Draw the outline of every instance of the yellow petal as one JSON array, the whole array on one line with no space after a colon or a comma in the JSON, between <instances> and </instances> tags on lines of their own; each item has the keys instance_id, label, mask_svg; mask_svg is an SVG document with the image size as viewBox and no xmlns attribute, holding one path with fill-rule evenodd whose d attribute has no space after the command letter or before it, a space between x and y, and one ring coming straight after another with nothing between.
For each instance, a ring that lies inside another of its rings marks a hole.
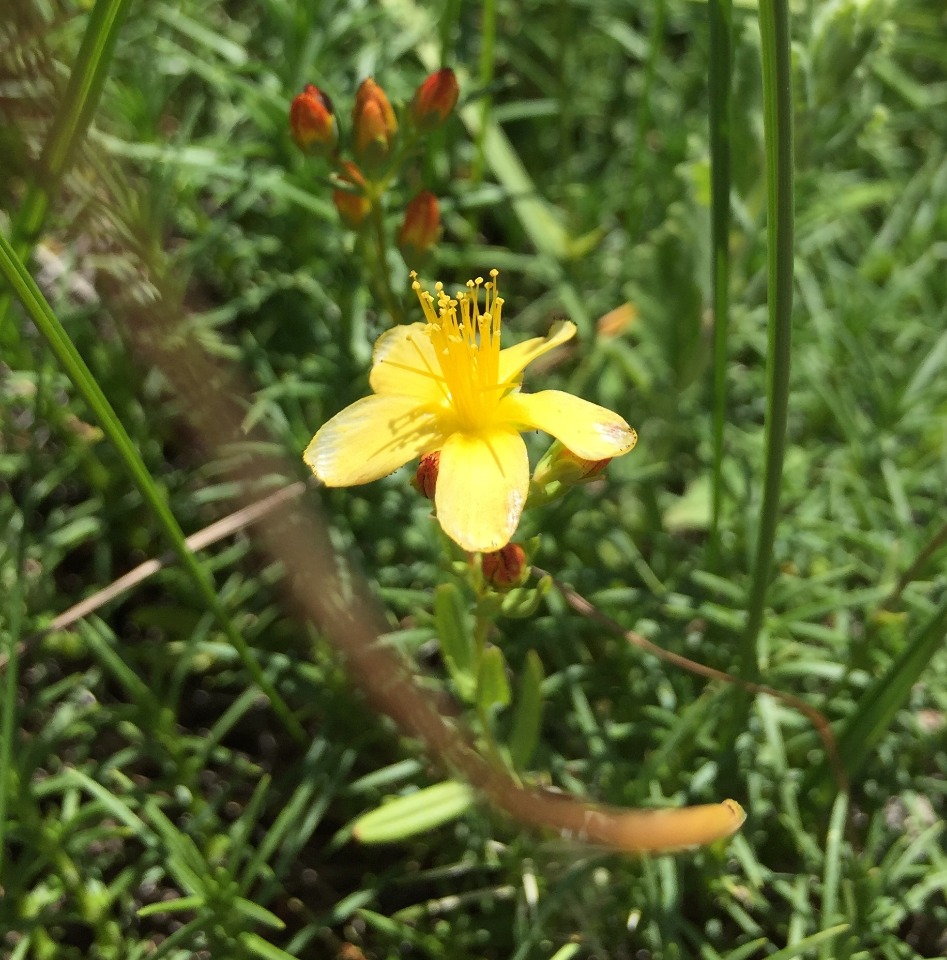
<instances>
[{"instance_id":1,"label":"yellow petal","mask_svg":"<svg viewBox=\"0 0 947 960\"><path fill-rule=\"evenodd\" d=\"M420 406L414 397L370 396L354 403L329 420L317 433L306 449L304 459L318 479L328 486L350 486L369 482L383 477L422 453L439 448L446 439L440 430L438 418Z\"/></svg>"},{"instance_id":2,"label":"yellow petal","mask_svg":"<svg viewBox=\"0 0 947 960\"><path fill-rule=\"evenodd\" d=\"M517 378L529 363L572 338L577 330L572 321L558 321L550 330L546 337L533 338L500 351L499 362L499 379L501 383Z\"/></svg>"},{"instance_id":3,"label":"yellow petal","mask_svg":"<svg viewBox=\"0 0 947 960\"><path fill-rule=\"evenodd\" d=\"M518 525L529 483L529 467L525 443L516 431L496 429L473 434L456 433L448 439L441 452L435 499L437 518L447 534L466 550L487 552L497 550L509 542Z\"/></svg>"},{"instance_id":4,"label":"yellow petal","mask_svg":"<svg viewBox=\"0 0 947 960\"><path fill-rule=\"evenodd\" d=\"M564 392L550 390L533 394L513 393L503 399L497 412L498 417L511 424L516 424L522 429L539 429L557 438L572 452L583 459L600 460L621 455L631 450L637 442L637 434L619 415L605 408Z\"/></svg>"},{"instance_id":5,"label":"yellow petal","mask_svg":"<svg viewBox=\"0 0 947 960\"><path fill-rule=\"evenodd\" d=\"M436 404L446 396L440 380L441 372L428 332L428 325L423 323L396 326L380 336L375 344L370 379L371 387L376 394L411 396L425 403Z\"/></svg>"}]
</instances>

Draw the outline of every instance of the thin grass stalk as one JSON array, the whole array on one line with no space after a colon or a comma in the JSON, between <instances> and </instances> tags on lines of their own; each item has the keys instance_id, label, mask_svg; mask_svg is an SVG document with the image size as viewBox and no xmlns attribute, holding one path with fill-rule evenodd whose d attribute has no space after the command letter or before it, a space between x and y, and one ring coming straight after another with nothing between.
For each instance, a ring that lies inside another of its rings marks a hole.
<instances>
[{"instance_id":1,"label":"thin grass stalk","mask_svg":"<svg viewBox=\"0 0 947 960\"><path fill-rule=\"evenodd\" d=\"M885 608L890 608L899 601L904 591L911 582L917 578L931 558L947 543L947 521L945 521L918 553L908 568L899 578L894 588L883 604Z\"/></svg>"},{"instance_id":2,"label":"thin grass stalk","mask_svg":"<svg viewBox=\"0 0 947 960\"><path fill-rule=\"evenodd\" d=\"M85 133L96 107L107 76L115 44L131 0L97 0L92 10L69 82L53 121L40 158L37 175L31 183L12 225L12 244L19 258L27 262L63 175ZM11 295L5 291L0 297L0 342L10 346L16 342L16 330L8 322Z\"/></svg>"},{"instance_id":3,"label":"thin grass stalk","mask_svg":"<svg viewBox=\"0 0 947 960\"><path fill-rule=\"evenodd\" d=\"M768 333L767 366L767 401L764 440L765 453L764 488L758 527L756 553L749 594L747 625L741 640L741 662L743 677L753 680L759 676L758 643L771 576L775 537L777 526L786 438L788 408L793 296L793 149L791 67L788 0L761 0L759 7L762 53L765 146L767 175Z\"/></svg>"},{"instance_id":4,"label":"thin grass stalk","mask_svg":"<svg viewBox=\"0 0 947 960\"><path fill-rule=\"evenodd\" d=\"M708 7L710 48L709 67L711 177L711 222L714 331L712 515L710 537L711 570L715 567L719 549L719 524L722 500L722 470L724 451L724 429L727 411L726 377L728 356L730 255L729 246L730 219L730 195L732 178L731 153L732 65L732 0L709 0Z\"/></svg>"},{"instance_id":5,"label":"thin grass stalk","mask_svg":"<svg viewBox=\"0 0 947 960\"><path fill-rule=\"evenodd\" d=\"M657 0L651 11L651 27L648 46L648 57L645 67L641 94L636 115L634 145L631 166L630 187L626 220L626 230L630 242L634 242L643 220L638 209L638 198L641 194L640 187L646 136L651 119L651 99L658 60L664 49L663 44L666 16L666 0Z\"/></svg>"},{"instance_id":6,"label":"thin grass stalk","mask_svg":"<svg viewBox=\"0 0 947 960\"><path fill-rule=\"evenodd\" d=\"M13 766L13 745L16 727L16 696L19 677L19 638L22 627L23 609L23 586L25 578L18 574L5 600L8 634L7 649L3 652L6 659L6 667L3 675L2 702L0 709L0 876L4 876L3 870L6 846L7 805L16 787ZM25 560L26 516L24 511L21 528L18 534L15 560L18 573L22 573Z\"/></svg>"},{"instance_id":7,"label":"thin grass stalk","mask_svg":"<svg viewBox=\"0 0 947 960\"><path fill-rule=\"evenodd\" d=\"M440 63L441 67L450 65L454 56L455 46L453 38L455 34L459 35L461 31L460 22L460 14L461 4L460 0L445 0L441 15L438 21L438 27L440 54Z\"/></svg>"},{"instance_id":8,"label":"thin grass stalk","mask_svg":"<svg viewBox=\"0 0 947 960\"><path fill-rule=\"evenodd\" d=\"M0 651L0 656L6 663L2 687L2 705L0 709L0 879L4 876L4 860L7 849L6 836L8 806L15 790L19 788L14 771L13 748L17 727L17 689L19 678L20 641L25 609L24 591L27 579L25 575L28 517L32 514L34 485L28 482L20 514L20 524L14 548L15 577L4 604L7 620L7 648ZM45 366L38 363L36 386L33 403L33 422L39 421L46 392ZM38 453L39 431L31 431L29 445L29 460L32 470Z\"/></svg>"},{"instance_id":9,"label":"thin grass stalk","mask_svg":"<svg viewBox=\"0 0 947 960\"><path fill-rule=\"evenodd\" d=\"M840 791L833 804L826 838L822 890L822 899L820 925L821 929L827 929L837 914L842 868L843 846L849 807L849 794L845 791ZM832 960L834 954L829 944L823 944L819 956L819 960Z\"/></svg>"},{"instance_id":10,"label":"thin grass stalk","mask_svg":"<svg viewBox=\"0 0 947 960\"><path fill-rule=\"evenodd\" d=\"M274 710L292 736L300 742L305 742L305 732L258 663L218 597L211 575L187 546L183 532L137 450L98 384L47 301L6 237L0 234L0 274L4 275L77 389L96 417L104 432L117 451L126 470L162 529L179 561L190 577L261 691L269 698Z\"/></svg>"},{"instance_id":11,"label":"thin grass stalk","mask_svg":"<svg viewBox=\"0 0 947 960\"><path fill-rule=\"evenodd\" d=\"M492 107L492 95L491 91L495 72L496 43L497 0L485 0L482 10L481 48L479 66L479 78L481 101L480 127L477 133L475 157L472 174L473 184L481 182L486 165L485 148L485 139L489 124Z\"/></svg>"}]
</instances>

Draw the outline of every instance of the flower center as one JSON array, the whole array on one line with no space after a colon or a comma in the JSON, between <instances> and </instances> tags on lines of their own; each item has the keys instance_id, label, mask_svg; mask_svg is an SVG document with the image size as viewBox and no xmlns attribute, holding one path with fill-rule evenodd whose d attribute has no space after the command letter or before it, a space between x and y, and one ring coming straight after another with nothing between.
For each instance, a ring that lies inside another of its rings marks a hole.
<instances>
[{"instance_id":1,"label":"flower center","mask_svg":"<svg viewBox=\"0 0 947 960\"><path fill-rule=\"evenodd\" d=\"M429 326L428 332L440 366L439 383L463 430L476 431L490 425L497 404L510 385L499 381L500 331L503 300L498 293L498 271L494 269L485 283L482 277L467 282L467 290L450 299L439 281L435 286L436 300L415 277L412 287L417 294ZM484 309L480 309L480 288L484 290Z\"/></svg>"}]
</instances>

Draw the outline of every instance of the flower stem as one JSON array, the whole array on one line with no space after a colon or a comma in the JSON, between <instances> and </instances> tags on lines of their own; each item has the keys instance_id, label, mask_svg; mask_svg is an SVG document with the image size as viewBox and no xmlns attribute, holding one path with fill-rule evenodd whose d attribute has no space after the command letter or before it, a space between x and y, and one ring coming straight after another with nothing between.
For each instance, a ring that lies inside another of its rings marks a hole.
<instances>
[{"instance_id":1,"label":"flower stem","mask_svg":"<svg viewBox=\"0 0 947 960\"><path fill-rule=\"evenodd\" d=\"M389 314L394 323L403 323L403 315L393 291L391 285L387 262L387 254L388 248L381 211L380 198L372 197L370 216L375 241L376 253L376 279L381 289L382 297Z\"/></svg>"}]
</instances>

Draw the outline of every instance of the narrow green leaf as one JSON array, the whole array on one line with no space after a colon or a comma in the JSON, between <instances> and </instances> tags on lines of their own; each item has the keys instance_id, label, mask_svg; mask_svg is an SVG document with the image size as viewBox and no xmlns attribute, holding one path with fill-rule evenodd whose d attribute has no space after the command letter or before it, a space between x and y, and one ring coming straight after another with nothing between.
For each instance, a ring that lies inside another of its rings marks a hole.
<instances>
[{"instance_id":1,"label":"narrow green leaf","mask_svg":"<svg viewBox=\"0 0 947 960\"><path fill-rule=\"evenodd\" d=\"M272 944L253 932L242 932L238 938L248 950L265 960L297 960L297 958Z\"/></svg>"},{"instance_id":2,"label":"narrow green leaf","mask_svg":"<svg viewBox=\"0 0 947 960\"><path fill-rule=\"evenodd\" d=\"M206 902L204 896L193 895L149 904L138 909L135 914L141 918L163 913L173 913L200 909Z\"/></svg>"},{"instance_id":3,"label":"narrow green leaf","mask_svg":"<svg viewBox=\"0 0 947 960\"><path fill-rule=\"evenodd\" d=\"M436 828L461 816L472 806L475 800L474 792L469 785L454 781L446 781L402 797L392 800L358 818L353 829L353 834L360 842L369 844L401 841L416 835Z\"/></svg>"},{"instance_id":4,"label":"narrow green leaf","mask_svg":"<svg viewBox=\"0 0 947 960\"><path fill-rule=\"evenodd\" d=\"M240 863L244 856L245 850L250 856L250 851L255 851L255 846L250 842L253 829L256 825L272 779L268 774L264 774L257 783L249 802L243 810L239 818L234 824L230 831L231 841L231 847L228 861L232 869L236 870L236 865Z\"/></svg>"},{"instance_id":5,"label":"narrow green leaf","mask_svg":"<svg viewBox=\"0 0 947 960\"><path fill-rule=\"evenodd\" d=\"M160 809L154 800L150 800L145 807L148 818L163 842L167 852L165 863L167 870L178 884L206 898L211 884L210 867L192 838L180 831Z\"/></svg>"},{"instance_id":6,"label":"narrow green leaf","mask_svg":"<svg viewBox=\"0 0 947 960\"><path fill-rule=\"evenodd\" d=\"M793 115L789 17L787 0L761 0L759 7L762 53L767 194L768 301L767 400L764 433L765 456L763 497L760 512L755 559L747 608L747 624L741 640L742 673L745 679L755 680L759 677L758 638L763 619L772 571L773 551L777 526L787 429L792 322L794 250Z\"/></svg>"},{"instance_id":7,"label":"narrow green leaf","mask_svg":"<svg viewBox=\"0 0 947 960\"><path fill-rule=\"evenodd\" d=\"M850 778L856 773L876 744L888 729L897 713L906 704L912 688L929 664L932 657L942 648L947 628L947 601L945 601L929 621L917 631L885 673L876 680L866 692L858 698L858 707L846 724L838 738L838 749L841 760Z\"/></svg>"},{"instance_id":8,"label":"narrow green leaf","mask_svg":"<svg viewBox=\"0 0 947 960\"><path fill-rule=\"evenodd\" d=\"M461 696L469 700L474 693L476 680L474 644L460 589L454 584L446 583L438 586L435 591L434 608L435 622L446 664Z\"/></svg>"},{"instance_id":9,"label":"narrow green leaf","mask_svg":"<svg viewBox=\"0 0 947 960\"><path fill-rule=\"evenodd\" d=\"M545 676L540 658L534 650L530 650L518 685L515 709L509 745L511 760L515 769L520 770L526 769L532 757L539 740L543 707L542 684Z\"/></svg>"},{"instance_id":10,"label":"narrow green leaf","mask_svg":"<svg viewBox=\"0 0 947 960\"><path fill-rule=\"evenodd\" d=\"M581 944L577 943L569 943L557 950L550 960L571 960L580 952Z\"/></svg>"},{"instance_id":11,"label":"narrow green leaf","mask_svg":"<svg viewBox=\"0 0 947 960\"><path fill-rule=\"evenodd\" d=\"M751 957L759 956L761 949L769 943L768 938L762 937L749 942L739 947L727 954L724 960L750 960Z\"/></svg>"},{"instance_id":12,"label":"narrow green leaf","mask_svg":"<svg viewBox=\"0 0 947 960\"><path fill-rule=\"evenodd\" d=\"M506 662L501 650L497 647L489 647L484 653L481 660L477 683L477 702L481 709L489 710L497 706L505 706L509 704L511 695L507 675Z\"/></svg>"},{"instance_id":13,"label":"narrow green leaf","mask_svg":"<svg viewBox=\"0 0 947 960\"><path fill-rule=\"evenodd\" d=\"M517 619L525 619L534 615L542 600L549 592L552 587L552 580L549 576L541 578L538 582L514 588L503 595L500 607L501 616Z\"/></svg>"},{"instance_id":14,"label":"narrow green leaf","mask_svg":"<svg viewBox=\"0 0 947 960\"><path fill-rule=\"evenodd\" d=\"M254 922L262 924L271 928L280 930L285 929L285 923L277 916L262 906L242 897L238 897L233 900L232 908Z\"/></svg>"},{"instance_id":15,"label":"narrow green leaf","mask_svg":"<svg viewBox=\"0 0 947 960\"><path fill-rule=\"evenodd\" d=\"M820 920L820 926L824 929L836 916L841 873L842 846L849 805L848 793L839 793L834 802L826 839L823 878L822 906ZM828 944L824 944L819 955L826 960L831 960L832 954Z\"/></svg>"},{"instance_id":16,"label":"narrow green leaf","mask_svg":"<svg viewBox=\"0 0 947 960\"><path fill-rule=\"evenodd\" d=\"M731 117L733 57L731 0L708 0L710 46L709 87L711 169L712 270L714 327L713 454L711 528L711 549L717 552L717 533L722 500L723 478L724 430L727 409L726 380L728 355L730 254L729 256L731 171Z\"/></svg>"},{"instance_id":17,"label":"narrow green leaf","mask_svg":"<svg viewBox=\"0 0 947 960\"><path fill-rule=\"evenodd\" d=\"M767 960L789 960L806 955L816 947L825 942L834 939L849 929L849 924L841 924L829 929L820 931L796 943L768 956Z\"/></svg>"},{"instance_id":18,"label":"narrow green leaf","mask_svg":"<svg viewBox=\"0 0 947 960\"><path fill-rule=\"evenodd\" d=\"M117 653L105 632L105 628L97 618L82 619L77 625L78 631L93 654L103 666L124 689L128 697L142 708L149 711L157 718L161 706L151 690Z\"/></svg>"},{"instance_id":19,"label":"narrow green leaf","mask_svg":"<svg viewBox=\"0 0 947 960\"><path fill-rule=\"evenodd\" d=\"M135 814L128 805L113 794L105 787L82 772L73 768L67 768L63 773L63 779L77 786L100 801L114 818L130 829L135 837L146 846L153 847L156 842L156 838L146 823Z\"/></svg>"}]
</instances>

